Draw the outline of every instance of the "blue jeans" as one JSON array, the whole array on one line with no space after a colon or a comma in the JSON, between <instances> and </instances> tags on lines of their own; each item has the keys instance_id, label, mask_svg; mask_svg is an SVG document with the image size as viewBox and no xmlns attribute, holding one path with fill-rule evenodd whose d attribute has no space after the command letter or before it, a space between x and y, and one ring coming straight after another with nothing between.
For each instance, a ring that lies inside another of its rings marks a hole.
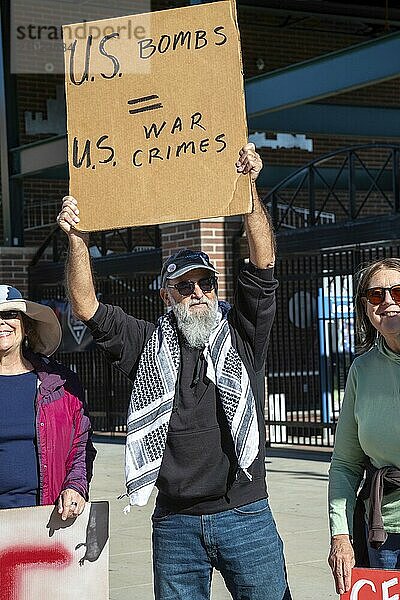
<instances>
[{"instance_id":1,"label":"blue jeans","mask_svg":"<svg viewBox=\"0 0 400 600\"><path fill-rule=\"evenodd\" d=\"M383 545L378 549L371 548L368 543L368 551L371 568L375 568L391 570L396 570L400 568L400 533L389 533L387 539Z\"/></svg>"},{"instance_id":2,"label":"blue jeans","mask_svg":"<svg viewBox=\"0 0 400 600\"><path fill-rule=\"evenodd\" d=\"M244 506L215 514L198 516L168 513L157 507L153 515L153 560L155 600L209 600L210 596L212 572L214 568L220 571L227 587L234 600L282 600L287 586L282 544L267 500L263 499Z\"/></svg>"}]
</instances>

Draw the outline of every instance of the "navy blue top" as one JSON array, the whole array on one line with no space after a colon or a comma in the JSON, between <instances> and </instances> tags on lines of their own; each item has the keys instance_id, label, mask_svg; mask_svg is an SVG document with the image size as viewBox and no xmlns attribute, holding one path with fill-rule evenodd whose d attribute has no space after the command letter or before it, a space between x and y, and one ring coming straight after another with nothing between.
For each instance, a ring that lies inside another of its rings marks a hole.
<instances>
[{"instance_id":1,"label":"navy blue top","mask_svg":"<svg viewBox=\"0 0 400 600\"><path fill-rule=\"evenodd\" d=\"M0 508L11 508L37 505L39 483L38 472L38 462L36 446L35 417L35 403L37 383L37 375L34 371L18 375L0 375Z\"/></svg>"}]
</instances>

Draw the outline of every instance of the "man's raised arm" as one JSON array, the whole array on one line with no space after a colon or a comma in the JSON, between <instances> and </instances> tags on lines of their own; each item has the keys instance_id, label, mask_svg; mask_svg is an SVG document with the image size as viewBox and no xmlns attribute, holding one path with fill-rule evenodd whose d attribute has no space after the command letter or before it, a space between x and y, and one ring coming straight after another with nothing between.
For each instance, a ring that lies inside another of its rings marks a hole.
<instances>
[{"instance_id":1,"label":"man's raised arm","mask_svg":"<svg viewBox=\"0 0 400 600\"><path fill-rule=\"evenodd\" d=\"M257 267L261 269L265 269L274 265L275 259L275 240L271 220L266 210L261 203L256 189L255 182L262 168L262 162L260 157L256 152L254 144L249 143L240 150L238 162L236 164L237 170L243 174L250 174L253 200L253 211L244 216L246 232L250 253L250 261Z\"/></svg>"},{"instance_id":2,"label":"man's raised arm","mask_svg":"<svg viewBox=\"0 0 400 600\"><path fill-rule=\"evenodd\" d=\"M66 271L67 292L70 300L73 312L79 319L86 321L93 317L99 305L96 297L91 266L88 244L89 237L88 234L78 232L74 227L79 221L79 210L77 206L77 201L71 196L65 196L63 200L62 208L57 218L57 221L60 227L68 236L69 244L69 248Z\"/></svg>"}]
</instances>

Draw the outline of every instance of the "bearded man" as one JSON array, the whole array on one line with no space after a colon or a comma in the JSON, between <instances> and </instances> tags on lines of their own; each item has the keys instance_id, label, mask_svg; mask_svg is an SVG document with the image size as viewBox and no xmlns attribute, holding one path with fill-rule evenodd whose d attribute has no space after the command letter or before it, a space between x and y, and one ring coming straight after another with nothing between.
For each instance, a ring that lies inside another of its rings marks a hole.
<instances>
[{"instance_id":1,"label":"bearded man","mask_svg":"<svg viewBox=\"0 0 400 600\"><path fill-rule=\"evenodd\" d=\"M98 303L95 293L86 238L72 227L79 221L77 202L71 197L65 197L58 219L61 228L68 234L70 247L67 268L68 288L74 314L88 325L95 341L113 364L133 381L127 426L126 459L126 482L130 505L145 506L155 485L158 489L153 521L153 557L155 600L209 600L213 568L220 571L234 600L280 600L290 597L286 582L282 543L269 507L265 479L264 377L268 340L275 312L274 239L269 219L258 197L254 183L263 165L253 144L247 144L240 152L236 167L238 172L251 178L254 205L252 213L244 216L251 260L239 274L234 306L217 300L217 272L206 253L196 250L183 249L166 260L161 271L161 297L169 310L155 325L128 315L120 307Z\"/></svg>"}]
</instances>

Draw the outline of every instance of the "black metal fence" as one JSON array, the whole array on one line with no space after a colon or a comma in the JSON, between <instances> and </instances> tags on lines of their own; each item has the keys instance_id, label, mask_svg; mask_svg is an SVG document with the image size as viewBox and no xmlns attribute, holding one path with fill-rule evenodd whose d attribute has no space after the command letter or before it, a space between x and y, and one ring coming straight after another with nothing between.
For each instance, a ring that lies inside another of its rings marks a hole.
<instances>
[{"instance_id":1,"label":"black metal fence","mask_svg":"<svg viewBox=\"0 0 400 600\"><path fill-rule=\"evenodd\" d=\"M281 256L277 263L276 271L280 284L277 294L277 311L271 337L267 370L266 422L270 443L332 447L337 419L344 392L346 376L355 353L353 301L353 275L361 263L385 256L399 256L400 242L377 244ZM78 372L84 385L95 430L107 432L123 432L126 428L126 412L132 385L120 372L112 367L98 350L92 347L84 352L69 352L57 353L56 358ZM130 314L155 322L163 310L155 275L124 275L99 278L97 286L102 302L119 305ZM30 298L37 300L64 300L65 294L63 286L58 284L35 285L31 280Z\"/></svg>"},{"instance_id":2,"label":"black metal fence","mask_svg":"<svg viewBox=\"0 0 400 600\"><path fill-rule=\"evenodd\" d=\"M329 447L333 445L336 422L343 397L347 372L356 352L354 330L355 320L353 308L353 275L362 263L386 256L399 256L400 244L389 243L338 249L305 254L288 255L280 258L277 265L277 275L280 285L277 295L277 312L271 339L268 362L266 413L270 443Z\"/></svg>"},{"instance_id":3,"label":"black metal fence","mask_svg":"<svg viewBox=\"0 0 400 600\"><path fill-rule=\"evenodd\" d=\"M93 346L81 352L77 344L77 351L69 352L57 352L55 358L78 373L84 386L92 420L94 430L104 432L121 432L126 430L126 413L131 391L131 385L128 379L120 372L111 366L102 353ZM118 275L97 280L98 295L102 302L119 305L128 313L150 321L155 322L163 311L162 302L159 296L157 275L144 276L140 275L133 276ZM65 290L63 285L57 284L35 285L32 279L30 286L30 297L35 300L46 301L65 301Z\"/></svg>"}]
</instances>

